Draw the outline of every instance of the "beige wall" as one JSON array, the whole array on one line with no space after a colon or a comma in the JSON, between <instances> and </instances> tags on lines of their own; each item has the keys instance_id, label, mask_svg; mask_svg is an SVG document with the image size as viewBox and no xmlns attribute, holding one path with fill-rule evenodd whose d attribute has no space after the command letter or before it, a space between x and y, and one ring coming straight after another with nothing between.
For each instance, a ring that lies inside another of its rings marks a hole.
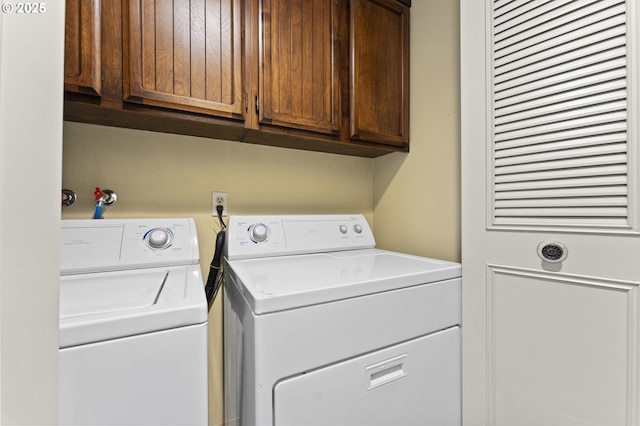
<instances>
[{"instance_id":1,"label":"beige wall","mask_svg":"<svg viewBox=\"0 0 640 426\"><path fill-rule=\"evenodd\" d=\"M411 10L411 48L410 52L411 68L411 103L410 154L389 154L374 160L374 232L378 247L459 262L461 257L460 226L460 188L459 25L459 0L413 0Z\"/></svg>"},{"instance_id":2,"label":"beige wall","mask_svg":"<svg viewBox=\"0 0 640 426\"><path fill-rule=\"evenodd\" d=\"M209 271L218 220L211 217L211 191L227 191L230 214L301 214L364 213L371 224L373 199L373 160L368 159L261 146L200 138L65 122L64 127L63 171L62 186L75 191L79 198L77 203L63 210L63 218L91 218L95 207L93 193L95 186L116 191L119 199L115 205L105 208L104 218L188 216L196 218L203 274ZM210 375L211 425L222 423L222 352L220 303L216 303L210 315Z\"/></svg>"}]
</instances>

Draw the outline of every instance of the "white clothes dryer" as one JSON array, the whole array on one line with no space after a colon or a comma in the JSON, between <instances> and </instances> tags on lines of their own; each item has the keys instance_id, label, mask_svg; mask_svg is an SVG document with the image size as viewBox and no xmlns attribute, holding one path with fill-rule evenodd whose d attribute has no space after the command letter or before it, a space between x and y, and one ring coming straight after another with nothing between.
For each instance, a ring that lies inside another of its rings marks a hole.
<instances>
[{"instance_id":1,"label":"white clothes dryer","mask_svg":"<svg viewBox=\"0 0 640 426\"><path fill-rule=\"evenodd\" d=\"M64 425L208 425L207 332L207 307L200 268L196 229L193 219L107 219L103 220L62 220L61 239L59 395L59 424Z\"/></svg>"},{"instance_id":2,"label":"white clothes dryer","mask_svg":"<svg viewBox=\"0 0 640 426\"><path fill-rule=\"evenodd\" d=\"M224 318L225 340L225 425L461 425L461 264L376 249L370 227L362 215L318 215L313 216L232 216L229 220L226 245Z\"/></svg>"}]
</instances>

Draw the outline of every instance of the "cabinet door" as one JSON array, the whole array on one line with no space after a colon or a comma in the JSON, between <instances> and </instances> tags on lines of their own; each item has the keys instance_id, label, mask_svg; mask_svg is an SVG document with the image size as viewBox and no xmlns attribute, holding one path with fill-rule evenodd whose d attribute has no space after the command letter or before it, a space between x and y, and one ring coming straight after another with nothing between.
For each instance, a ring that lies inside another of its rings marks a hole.
<instances>
[{"instance_id":1,"label":"cabinet door","mask_svg":"<svg viewBox=\"0 0 640 426\"><path fill-rule=\"evenodd\" d=\"M335 0L260 0L260 24L259 119L261 124L271 124L332 134L339 133L340 111L337 40L338 28L336 12L337 5Z\"/></svg>"},{"instance_id":2,"label":"cabinet door","mask_svg":"<svg viewBox=\"0 0 640 426\"><path fill-rule=\"evenodd\" d=\"M100 95L101 88L100 73L100 0L66 0L65 30L65 49L64 76L65 90L80 93L96 95Z\"/></svg>"},{"instance_id":3,"label":"cabinet door","mask_svg":"<svg viewBox=\"0 0 640 426\"><path fill-rule=\"evenodd\" d=\"M242 0L199 0L183 1L161 0L130 0L124 12L125 54L124 97L126 101L231 118L243 118L242 47Z\"/></svg>"},{"instance_id":4,"label":"cabinet door","mask_svg":"<svg viewBox=\"0 0 640 426\"><path fill-rule=\"evenodd\" d=\"M351 0L351 51L350 124L350 139L382 143L408 148L409 132L409 7L395 0Z\"/></svg>"}]
</instances>

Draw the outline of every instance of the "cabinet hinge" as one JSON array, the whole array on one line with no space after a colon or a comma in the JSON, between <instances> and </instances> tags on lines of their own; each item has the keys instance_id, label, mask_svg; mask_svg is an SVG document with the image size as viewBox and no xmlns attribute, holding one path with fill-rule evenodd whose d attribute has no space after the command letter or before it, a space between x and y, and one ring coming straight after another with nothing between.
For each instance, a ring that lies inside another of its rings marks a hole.
<instances>
[{"instance_id":1,"label":"cabinet hinge","mask_svg":"<svg viewBox=\"0 0 640 426\"><path fill-rule=\"evenodd\" d=\"M255 101L256 114L257 113L259 113L259 108L260 110L259 103L259 96L256 96Z\"/></svg>"},{"instance_id":2,"label":"cabinet hinge","mask_svg":"<svg viewBox=\"0 0 640 426\"><path fill-rule=\"evenodd\" d=\"M248 113L248 93L246 90L245 95L245 113Z\"/></svg>"}]
</instances>

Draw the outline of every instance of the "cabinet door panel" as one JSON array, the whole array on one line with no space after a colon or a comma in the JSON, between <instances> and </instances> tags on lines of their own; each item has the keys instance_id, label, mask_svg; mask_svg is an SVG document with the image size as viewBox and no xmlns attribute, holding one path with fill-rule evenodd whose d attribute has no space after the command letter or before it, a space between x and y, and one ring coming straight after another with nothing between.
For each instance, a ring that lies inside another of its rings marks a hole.
<instances>
[{"instance_id":1,"label":"cabinet door panel","mask_svg":"<svg viewBox=\"0 0 640 426\"><path fill-rule=\"evenodd\" d=\"M339 133L340 106L338 69L336 1L332 0L261 0L260 62L259 86L260 100L260 122L333 134Z\"/></svg>"},{"instance_id":2,"label":"cabinet door panel","mask_svg":"<svg viewBox=\"0 0 640 426\"><path fill-rule=\"evenodd\" d=\"M409 7L394 0L351 0L351 86L350 90L351 104L351 127L350 138L355 139L408 147L409 127Z\"/></svg>"},{"instance_id":3,"label":"cabinet door panel","mask_svg":"<svg viewBox=\"0 0 640 426\"><path fill-rule=\"evenodd\" d=\"M65 49L64 76L65 90L80 93L96 95L100 95L101 90L100 69L100 56L101 52L100 45L100 33L101 29L100 22L100 0L66 0L65 29Z\"/></svg>"},{"instance_id":4,"label":"cabinet door panel","mask_svg":"<svg viewBox=\"0 0 640 426\"><path fill-rule=\"evenodd\" d=\"M242 49L242 0L200 0L182 1L160 0L130 0L127 14L125 43L128 47L125 63L125 100L134 102L226 117L243 118Z\"/></svg>"}]
</instances>

